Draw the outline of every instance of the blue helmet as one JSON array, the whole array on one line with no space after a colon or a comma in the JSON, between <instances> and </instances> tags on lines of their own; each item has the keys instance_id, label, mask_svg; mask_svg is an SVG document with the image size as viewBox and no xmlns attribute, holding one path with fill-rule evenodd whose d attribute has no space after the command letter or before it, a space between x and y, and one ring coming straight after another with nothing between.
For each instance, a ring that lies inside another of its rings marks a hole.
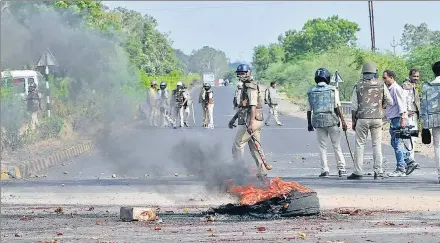
<instances>
[{"instance_id":1,"label":"blue helmet","mask_svg":"<svg viewBox=\"0 0 440 243\"><path fill-rule=\"evenodd\" d=\"M238 66L236 70L236 72L246 72L251 71L251 68L246 64L242 64L238 65Z\"/></svg>"},{"instance_id":2,"label":"blue helmet","mask_svg":"<svg viewBox=\"0 0 440 243\"><path fill-rule=\"evenodd\" d=\"M329 71L325 68L320 68L316 70L315 75L315 82L317 83L322 82L326 82L328 84L330 83L331 75Z\"/></svg>"}]
</instances>

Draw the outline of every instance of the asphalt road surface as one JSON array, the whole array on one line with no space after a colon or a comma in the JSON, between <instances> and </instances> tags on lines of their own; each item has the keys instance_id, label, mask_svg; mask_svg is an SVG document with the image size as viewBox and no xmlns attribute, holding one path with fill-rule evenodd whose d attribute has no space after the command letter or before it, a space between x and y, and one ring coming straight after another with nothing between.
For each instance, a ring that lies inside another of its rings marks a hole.
<instances>
[{"instance_id":1,"label":"asphalt road surface","mask_svg":"<svg viewBox=\"0 0 440 243\"><path fill-rule=\"evenodd\" d=\"M142 122L133 125L126 134L101 139L96 149L87 155L40 173L40 177L23 180L1 182L1 229L2 242L49 242L56 239L60 242L201 242L224 241L281 242L299 239L305 242L389 242L440 242L440 199L439 186L436 182L436 169L433 161L422 156L416 158L423 168L404 178L391 178L376 180L367 175L362 181L349 181L336 175L336 164L330 147L328 153L331 178L319 179L320 165L315 132L308 132L305 119L284 116L279 117L286 126L280 127L273 125L262 129L262 145L268 161L274 166L268 177L281 177L286 180L295 180L317 191L323 211L322 215L310 218L266 220L233 218L221 216L214 222L205 222L201 213L209 207L237 201L221 191L222 184L227 177L243 183L252 183L252 169L255 165L245 147L246 165L231 161L231 149L236 130L226 127L233 114L232 103L233 87L216 87L214 91L215 100L214 115L215 129L203 129L201 123L201 107L195 102L196 123L189 128L178 129L150 127ZM124 223L119 220L119 207L124 205L143 206L157 205L164 211L175 212L162 215L161 230L155 230L156 223L136 222ZM395 168L393 148L384 145L385 167L389 173ZM367 144L364 168L367 173L372 171L371 145ZM342 142L349 174L352 170L352 162L344 138ZM349 216L334 209L344 207L362 208ZM257 226L267 227L264 231L256 231ZM62 213L53 212L58 207L64 208ZM349 134L349 139L354 149L354 138ZM395 211L382 211L388 208ZM197 94L193 97L197 103Z\"/></svg>"}]
</instances>

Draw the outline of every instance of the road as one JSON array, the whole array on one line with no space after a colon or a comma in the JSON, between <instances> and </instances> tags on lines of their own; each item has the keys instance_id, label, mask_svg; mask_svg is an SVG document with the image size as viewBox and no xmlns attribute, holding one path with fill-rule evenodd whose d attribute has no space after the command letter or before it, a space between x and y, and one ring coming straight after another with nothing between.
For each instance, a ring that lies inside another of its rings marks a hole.
<instances>
[{"instance_id":1,"label":"road","mask_svg":"<svg viewBox=\"0 0 440 243\"><path fill-rule=\"evenodd\" d=\"M370 240L377 242L440 242L440 205L439 186L436 182L436 169L433 161L422 156L416 158L423 168L406 178L389 178L381 180L373 180L372 176L367 176L361 181L349 181L336 175L336 164L330 148L329 161L331 178L317 178L320 173L316 135L307 131L306 121L296 117L280 116L285 127L264 127L262 133L262 145L268 160L275 167L268 176L297 181L317 191L324 215L310 218L268 220L249 220L221 217L215 222L203 222L200 213L210 207L236 201L220 191L224 179L232 178L241 183L250 183L252 176L250 170L254 165L246 148L246 165L237 164L231 161L231 147L236 130L228 129L227 124L233 114L232 105L233 87L218 87L214 89L215 100L215 129L202 129L201 124L201 107L196 103L196 125L189 128L176 129L164 128L151 128L140 122L123 135L102 140L91 154L40 173L46 177L15 181L3 181L1 186L2 216L1 225L3 242L41 242L57 239L63 242L145 242L149 240L161 242L224 241L282 242L292 240L301 232L307 235L304 242L333 241L363 242ZM126 205L147 206L156 205L164 211L174 211L174 214L162 214L163 219L162 230L156 232L153 225L142 222L123 223L118 220L120 206ZM384 145L383 151L387 162L384 166L389 173L393 169L394 154L392 148ZM362 209L362 213L349 216L339 213L334 208L353 207ZM365 171L372 172L371 144L366 148ZM342 143L346 158L348 171L352 172L352 162L344 139ZM257 232L254 226L266 226L266 232ZM54 212L56 207L63 207L62 215ZM354 138L350 133L349 139L354 145ZM397 212L380 211L385 209L391 209ZM373 214L368 210L380 210Z\"/></svg>"}]
</instances>

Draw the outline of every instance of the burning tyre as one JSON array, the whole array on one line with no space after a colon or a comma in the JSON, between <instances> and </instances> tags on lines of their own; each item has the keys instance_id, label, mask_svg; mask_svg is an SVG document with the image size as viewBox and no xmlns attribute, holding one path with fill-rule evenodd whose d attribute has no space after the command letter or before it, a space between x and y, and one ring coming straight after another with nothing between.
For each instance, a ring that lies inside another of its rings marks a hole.
<instances>
[{"instance_id":1,"label":"burning tyre","mask_svg":"<svg viewBox=\"0 0 440 243\"><path fill-rule=\"evenodd\" d=\"M253 186L230 186L228 192L238 197L241 201L237 204L228 204L212 209L212 213L235 215L245 215L269 217L277 216L284 217L307 216L319 214L320 210L319 200L317 196L317 193L302 185L296 182L288 182L284 181L279 178L274 178L269 183L268 188L260 188Z\"/></svg>"}]
</instances>

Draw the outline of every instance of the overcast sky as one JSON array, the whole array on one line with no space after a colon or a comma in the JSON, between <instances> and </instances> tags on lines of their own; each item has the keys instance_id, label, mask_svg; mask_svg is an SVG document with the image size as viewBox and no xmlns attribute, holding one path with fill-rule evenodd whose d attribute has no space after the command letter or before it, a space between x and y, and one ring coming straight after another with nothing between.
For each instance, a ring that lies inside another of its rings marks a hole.
<instances>
[{"instance_id":1,"label":"overcast sky","mask_svg":"<svg viewBox=\"0 0 440 243\"><path fill-rule=\"evenodd\" d=\"M173 2L163 1L159 2L125 1L103 2L111 8L120 6L153 16L158 22L159 31L169 33L173 43L173 47L182 50L187 54L206 45L222 50L232 61L241 60L250 62L252 58L253 47L277 42L277 36L289 29L300 29L307 20L320 17L325 18L334 14L359 24L361 29L358 33L358 44L362 47L370 48L370 36L368 10L368 1L359 1L297 2L293 1L287 2L271 2L255 1L244 2L222 1ZM393 49L390 45L394 35L396 42L400 40L404 24L408 23L418 25L425 22L430 29L440 30L440 2L402 1L374 1L374 9L376 40L376 47L380 49Z\"/></svg>"}]
</instances>

